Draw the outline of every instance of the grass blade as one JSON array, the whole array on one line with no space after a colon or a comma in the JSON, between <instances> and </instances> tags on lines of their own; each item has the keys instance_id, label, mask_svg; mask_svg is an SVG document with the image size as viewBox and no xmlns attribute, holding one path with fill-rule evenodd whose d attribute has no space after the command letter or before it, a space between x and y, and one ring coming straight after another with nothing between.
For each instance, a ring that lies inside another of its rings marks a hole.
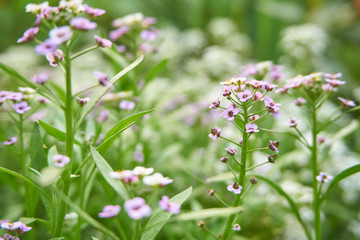
<instances>
[{"instance_id":1,"label":"grass blade","mask_svg":"<svg viewBox=\"0 0 360 240\"><path fill-rule=\"evenodd\" d=\"M63 142L65 142L66 138L66 134L62 131L58 129L43 121L39 120L38 121L39 123L42 128L50 135L59 140ZM81 144L76 138L74 141L76 145L81 145Z\"/></svg>"},{"instance_id":2,"label":"grass blade","mask_svg":"<svg viewBox=\"0 0 360 240\"><path fill-rule=\"evenodd\" d=\"M155 67L150 70L145 79L146 83L148 83L153 79L160 73L164 70L168 62L168 59L165 59L163 60L156 65Z\"/></svg>"},{"instance_id":3,"label":"grass blade","mask_svg":"<svg viewBox=\"0 0 360 240\"><path fill-rule=\"evenodd\" d=\"M44 168L47 164L46 156L45 156L41 135L40 130L39 123L35 122L34 125L31 138L29 150L30 154L31 162L31 167L39 171Z\"/></svg>"},{"instance_id":4,"label":"grass blade","mask_svg":"<svg viewBox=\"0 0 360 240\"><path fill-rule=\"evenodd\" d=\"M154 212L154 213L148 222L142 235L141 240L150 240L154 239L163 227L167 221L172 215L172 213L164 211L163 209L159 208ZM189 188L171 198L170 200L171 202L175 202L181 205L190 195L192 192L192 187L189 187Z\"/></svg>"},{"instance_id":5,"label":"grass blade","mask_svg":"<svg viewBox=\"0 0 360 240\"><path fill-rule=\"evenodd\" d=\"M241 206L237 206L239 207L223 208L212 208L195 211L181 214L174 218L174 221L182 221L197 220L201 220L206 218L217 217L224 217L228 216L232 214L239 213L243 212L243 207Z\"/></svg>"},{"instance_id":6,"label":"grass blade","mask_svg":"<svg viewBox=\"0 0 360 240\"><path fill-rule=\"evenodd\" d=\"M137 59L131 64L114 76L109 82L108 86L102 88L97 92L95 96L93 96L89 102L85 105L84 106L82 110L81 115L76 125L76 129L77 129L85 118L90 112L103 95L109 90L112 85L124 75L128 72L134 68L143 60L143 56L141 56Z\"/></svg>"},{"instance_id":7,"label":"grass blade","mask_svg":"<svg viewBox=\"0 0 360 240\"><path fill-rule=\"evenodd\" d=\"M113 171L111 167L102 156L98 153L94 147L90 146L92 156L94 160L97 167L104 178L115 191L125 200L129 199L128 193L126 191L124 187L120 181L114 179L109 176L109 173Z\"/></svg>"}]
</instances>

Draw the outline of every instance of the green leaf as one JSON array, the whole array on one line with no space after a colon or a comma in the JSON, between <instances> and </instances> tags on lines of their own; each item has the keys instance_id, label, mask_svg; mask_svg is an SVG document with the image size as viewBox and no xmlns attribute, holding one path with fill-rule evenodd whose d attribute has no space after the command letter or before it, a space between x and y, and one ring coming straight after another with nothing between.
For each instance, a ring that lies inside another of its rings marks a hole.
<instances>
[{"instance_id":1,"label":"green leaf","mask_svg":"<svg viewBox=\"0 0 360 240\"><path fill-rule=\"evenodd\" d=\"M113 169L111 167L102 156L98 153L94 147L90 146L92 156L94 160L97 167L104 178L109 184L124 200L128 200L129 198L128 194L125 189L122 183L118 180L112 179L109 175L110 172L113 172Z\"/></svg>"},{"instance_id":2,"label":"green leaf","mask_svg":"<svg viewBox=\"0 0 360 240\"><path fill-rule=\"evenodd\" d=\"M156 65L155 67L150 70L145 79L145 80L147 83L151 81L153 79L160 73L164 70L168 62L168 59L165 59L163 60Z\"/></svg>"},{"instance_id":3,"label":"green leaf","mask_svg":"<svg viewBox=\"0 0 360 240\"><path fill-rule=\"evenodd\" d=\"M31 138L29 149L31 161L31 165L34 169L39 170L40 170L46 166L47 166L46 156L45 156L41 135L39 125L39 123L35 122L34 125Z\"/></svg>"},{"instance_id":4,"label":"green leaf","mask_svg":"<svg viewBox=\"0 0 360 240\"><path fill-rule=\"evenodd\" d=\"M329 186L322 196L321 195L320 201L319 199L320 204L324 201L327 195L332 188L342 180L350 176L359 172L360 172L360 164L358 164L344 170L336 176L334 178L331 182Z\"/></svg>"},{"instance_id":5,"label":"green leaf","mask_svg":"<svg viewBox=\"0 0 360 240\"><path fill-rule=\"evenodd\" d=\"M281 187L271 180L267 178L260 175L255 175L255 177L267 183L271 186L281 195L286 199L290 206L297 219L303 228L304 231L308 238L308 239L312 239L311 235L308 229L305 224L300 215L297 207L295 203L288 194L283 191Z\"/></svg>"},{"instance_id":6,"label":"green leaf","mask_svg":"<svg viewBox=\"0 0 360 240\"><path fill-rule=\"evenodd\" d=\"M38 222L40 223L47 228L50 229L50 223L47 221L39 218L35 218L21 217L19 220L23 223L27 225L32 223L34 222Z\"/></svg>"},{"instance_id":7,"label":"green leaf","mask_svg":"<svg viewBox=\"0 0 360 240\"><path fill-rule=\"evenodd\" d=\"M55 167L46 167L41 170L40 176L38 180L41 186L45 187L50 185L56 182L57 180L61 175L64 169Z\"/></svg>"},{"instance_id":8,"label":"green leaf","mask_svg":"<svg viewBox=\"0 0 360 240\"><path fill-rule=\"evenodd\" d=\"M92 97L90 101L86 104L84 106L82 109L81 115L76 125L76 130L80 126L82 122L85 118L90 112L103 95L110 89L110 87L124 75L131 70L137 66L143 59L143 55L142 55L131 64L117 74L110 80L108 85L100 89L96 94L96 95Z\"/></svg>"},{"instance_id":9,"label":"green leaf","mask_svg":"<svg viewBox=\"0 0 360 240\"><path fill-rule=\"evenodd\" d=\"M72 201L60 191L56 189L54 189L55 193L72 209L72 211L76 212L84 221L91 225L95 228L114 239L119 240L119 239L113 232L97 221L80 208L79 206Z\"/></svg>"},{"instance_id":10,"label":"green leaf","mask_svg":"<svg viewBox=\"0 0 360 240\"><path fill-rule=\"evenodd\" d=\"M39 120L38 121L40 125L48 134L61 141L64 142L66 141L66 134L62 131L58 129L43 121ZM76 139L74 139L74 143L78 145L81 145L80 141L79 141Z\"/></svg>"},{"instance_id":11,"label":"green leaf","mask_svg":"<svg viewBox=\"0 0 360 240\"><path fill-rule=\"evenodd\" d=\"M115 126L111 128L105 136L101 144L97 147L97 151L103 154L103 153L107 151L112 144L117 138L120 134L128 128L135 123L136 119L137 120L146 114L147 114L153 111L154 110L149 110L141 112L140 112L123 119L118 122Z\"/></svg>"},{"instance_id":12,"label":"green leaf","mask_svg":"<svg viewBox=\"0 0 360 240\"><path fill-rule=\"evenodd\" d=\"M181 214L174 218L174 221L180 221L199 220L214 217L224 217L228 216L232 214L239 213L243 212L243 207L241 206L237 206L239 207L223 208L214 208L204 209L187 213L185 213Z\"/></svg>"},{"instance_id":13,"label":"green leaf","mask_svg":"<svg viewBox=\"0 0 360 240\"><path fill-rule=\"evenodd\" d=\"M162 210L164 209L158 208L154 213L148 222L142 235L141 240L150 240L154 239L163 227L168 219L171 217L172 213ZM175 202L181 205L190 195L192 191L192 187L189 187L189 188L171 198L170 200L171 202Z\"/></svg>"}]
</instances>

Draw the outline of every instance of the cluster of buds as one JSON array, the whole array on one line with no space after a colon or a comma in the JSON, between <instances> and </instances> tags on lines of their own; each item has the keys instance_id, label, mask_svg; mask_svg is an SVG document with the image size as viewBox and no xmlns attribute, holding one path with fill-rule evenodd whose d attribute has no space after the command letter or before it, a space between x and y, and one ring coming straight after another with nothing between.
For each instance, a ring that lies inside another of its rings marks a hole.
<instances>
[{"instance_id":1,"label":"cluster of buds","mask_svg":"<svg viewBox=\"0 0 360 240\"><path fill-rule=\"evenodd\" d=\"M151 45L150 43L156 40L159 34L159 30L152 26L156 23L156 19L151 17L146 17L141 13L135 13L116 19L112 22L112 26L117 29L110 32L109 38L118 44L117 49L120 53L124 53L129 58L133 58L135 54L139 51L142 53L157 52L157 48ZM131 49L131 45L135 42L141 42L140 45L136 46L135 49Z\"/></svg>"},{"instance_id":2,"label":"cluster of buds","mask_svg":"<svg viewBox=\"0 0 360 240\"><path fill-rule=\"evenodd\" d=\"M244 66L241 68L242 72L239 77L247 77L262 80L266 78L270 80L270 81L274 81L277 82L281 80L283 76L279 70L280 70L281 66L273 64L271 61L264 61L266 62L262 62L255 64L252 63Z\"/></svg>"},{"instance_id":3,"label":"cluster of buds","mask_svg":"<svg viewBox=\"0 0 360 240\"><path fill-rule=\"evenodd\" d=\"M37 40L37 42L42 42L35 46L35 52L41 55L45 55L51 66L57 66L60 62L64 60L64 53L60 48L61 45L69 41L74 34L74 31L83 31L92 30L97 27L97 23L91 21L87 18L93 19L106 13L103 9L92 8L87 5L82 3L82 0L61 0L57 6L49 6L48 2L37 4L30 3L26 5L26 11L36 15L36 20L32 27L26 30L21 38L18 39L17 43L27 42L31 42L35 39L40 28L45 27L49 32L49 37L43 41ZM110 47L112 44L110 40L101 38L95 34L94 39L98 46L103 47Z\"/></svg>"},{"instance_id":4,"label":"cluster of buds","mask_svg":"<svg viewBox=\"0 0 360 240\"><path fill-rule=\"evenodd\" d=\"M110 172L109 175L112 178L120 180L127 184L134 183L138 183L142 178L142 182L146 185L156 187L163 187L173 182L173 179L167 178L169 177L165 177L160 173L153 173L155 169L151 168L147 168L139 166L138 166L131 170L126 170Z\"/></svg>"}]
</instances>

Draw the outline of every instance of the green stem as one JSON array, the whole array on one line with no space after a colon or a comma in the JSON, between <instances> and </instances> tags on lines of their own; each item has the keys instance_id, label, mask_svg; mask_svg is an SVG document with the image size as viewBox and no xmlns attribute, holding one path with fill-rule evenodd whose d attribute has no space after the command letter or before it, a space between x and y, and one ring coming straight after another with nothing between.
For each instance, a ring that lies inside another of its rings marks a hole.
<instances>
[{"instance_id":1,"label":"green stem","mask_svg":"<svg viewBox=\"0 0 360 240\"><path fill-rule=\"evenodd\" d=\"M248 168L245 170L247 171L251 170L255 168L266 164L270 162L267 161L262 163L261 163Z\"/></svg>"},{"instance_id":2,"label":"green stem","mask_svg":"<svg viewBox=\"0 0 360 240\"><path fill-rule=\"evenodd\" d=\"M245 175L246 171L246 166L248 142L248 133L246 133L246 131L245 126L248 121L248 110L246 104L244 104L244 119L243 132L242 130L243 136L243 142L241 154L241 162L239 175L237 180L239 185L244 186ZM236 214L232 214L234 215L229 216L225 227L224 232L222 239L227 240L228 239L230 235L230 231L232 228L233 222ZM238 206L240 202L240 197L244 194L243 190L240 194L236 194L233 204L233 208L234 207Z\"/></svg>"},{"instance_id":3,"label":"green stem","mask_svg":"<svg viewBox=\"0 0 360 240\"><path fill-rule=\"evenodd\" d=\"M124 230L121 225L118 219L116 218L115 217L114 221L117 228L119 232L121 239L126 240L128 239L124 231Z\"/></svg>"},{"instance_id":4,"label":"green stem","mask_svg":"<svg viewBox=\"0 0 360 240\"><path fill-rule=\"evenodd\" d=\"M215 192L213 196L220 202L225 206L227 207L231 207L226 203L218 196L217 195Z\"/></svg>"},{"instance_id":5,"label":"green stem","mask_svg":"<svg viewBox=\"0 0 360 240\"><path fill-rule=\"evenodd\" d=\"M317 152L317 132L318 134L317 125L317 117L315 105L314 105L312 109L312 126L313 124L312 131L312 143L311 154L312 152L311 160L311 164L313 176L312 183L313 193L314 203L313 201L314 222L315 238L316 240L320 240L322 239L321 234L321 228L320 207L319 196L318 192L316 176L318 175Z\"/></svg>"},{"instance_id":6,"label":"green stem","mask_svg":"<svg viewBox=\"0 0 360 240\"><path fill-rule=\"evenodd\" d=\"M239 147L243 147L238 143L236 143L236 142L221 136L218 137L221 138L236 145Z\"/></svg>"},{"instance_id":7,"label":"green stem","mask_svg":"<svg viewBox=\"0 0 360 240\"><path fill-rule=\"evenodd\" d=\"M70 60L73 60L82 55L93 50L97 49L99 46L97 45L93 45L95 46L92 46L83 50L72 56L71 56Z\"/></svg>"},{"instance_id":8,"label":"green stem","mask_svg":"<svg viewBox=\"0 0 360 240\"><path fill-rule=\"evenodd\" d=\"M63 191L64 195L68 196L70 187L70 178L73 161L72 157L73 155L73 143L74 139L73 124L73 117L72 94L71 71L71 66L70 47L67 46L65 50L65 64L66 92L65 112L66 130L66 154L71 160L67 167L62 175L62 178L64 182ZM57 218L56 230L54 234L55 237L60 237L62 233L63 224L66 211L66 203L61 200L58 213Z\"/></svg>"},{"instance_id":9,"label":"green stem","mask_svg":"<svg viewBox=\"0 0 360 240\"><path fill-rule=\"evenodd\" d=\"M257 148L249 150L246 152L248 153L256 151L265 150L269 150L269 147L260 147L262 148Z\"/></svg>"}]
</instances>

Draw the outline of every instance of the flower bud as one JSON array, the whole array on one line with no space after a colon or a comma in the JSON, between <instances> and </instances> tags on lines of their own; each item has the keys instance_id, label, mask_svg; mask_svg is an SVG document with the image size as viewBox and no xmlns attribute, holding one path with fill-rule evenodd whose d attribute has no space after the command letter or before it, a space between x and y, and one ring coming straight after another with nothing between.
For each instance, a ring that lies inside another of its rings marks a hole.
<instances>
[{"instance_id":1,"label":"flower bud","mask_svg":"<svg viewBox=\"0 0 360 240\"><path fill-rule=\"evenodd\" d=\"M197 225L200 227L204 227L204 221L201 220L197 222Z\"/></svg>"},{"instance_id":2,"label":"flower bud","mask_svg":"<svg viewBox=\"0 0 360 240\"><path fill-rule=\"evenodd\" d=\"M208 195L212 197L213 195L214 197L215 191L214 189L213 189L209 189L208 191Z\"/></svg>"},{"instance_id":3,"label":"flower bud","mask_svg":"<svg viewBox=\"0 0 360 240\"><path fill-rule=\"evenodd\" d=\"M255 176L251 177L250 180L251 184L257 184L258 180Z\"/></svg>"}]
</instances>

